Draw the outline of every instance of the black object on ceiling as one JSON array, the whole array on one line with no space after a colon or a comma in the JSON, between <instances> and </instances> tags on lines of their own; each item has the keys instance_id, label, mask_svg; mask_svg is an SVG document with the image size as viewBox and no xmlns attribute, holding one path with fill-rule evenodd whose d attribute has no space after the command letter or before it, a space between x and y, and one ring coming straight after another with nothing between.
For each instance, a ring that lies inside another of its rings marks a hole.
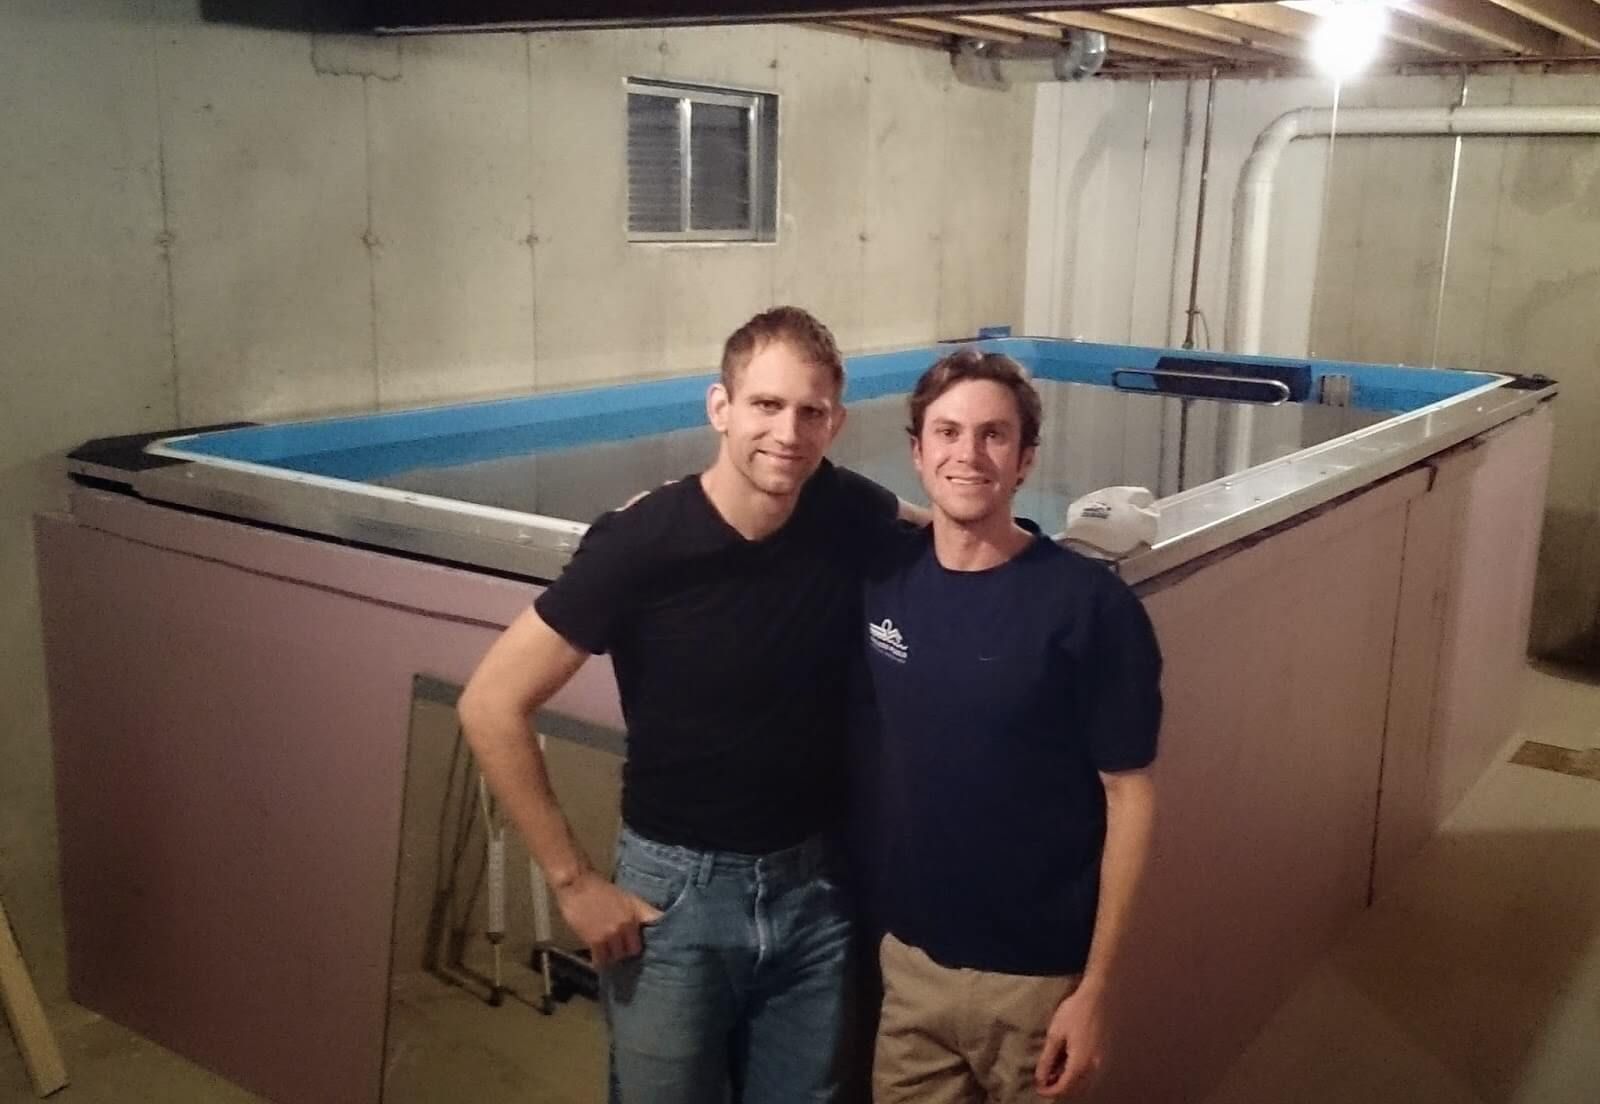
<instances>
[{"instance_id":1,"label":"black object on ceiling","mask_svg":"<svg viewBox=\"0 0 1600 1104\"><path fill-rule=\"evenodd\" d=\"M201 17L208 22L239 24L272 29L335 32L372 31L376 26L381 0L201 0Z\"/></svg>"},{"instance_id":2,"label":"black object on ceiling","mask_svg":"<svg viewBox=\"0 0 1600 1104\"><path fill-rule=\"evenodd\" d=\"M202 17L210 21L279 28L330 31L371 31L475 30L731 23L968 12L1031 11L1054 9L1098 9L1117 5L1118 0L991 0L985 3L962 3L951 0L926 0L920 3L889 0L201 0ZM1137 0L1143 6L1181 6L1191 0Z\"/></svg>"}]
</instances>

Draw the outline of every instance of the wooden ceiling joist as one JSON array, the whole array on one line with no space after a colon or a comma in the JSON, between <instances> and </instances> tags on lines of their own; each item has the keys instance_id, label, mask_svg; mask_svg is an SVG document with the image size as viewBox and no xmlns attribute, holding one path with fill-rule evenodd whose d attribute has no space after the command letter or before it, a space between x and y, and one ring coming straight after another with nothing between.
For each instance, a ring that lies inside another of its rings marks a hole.
<instances>
[{"instance_id":1,"label":"wooden ceiling joist","mask_svg":"<svg viewBox=\"0 0 1600 1104\"><path fill-rule=\"evenodd\" d=\"M990 41L1015 44L1024 41L1024 37L1018 34L996 30L986 30L980 35L972 25L960 23L957 19L924 17L898 17L888 21L893 25L959 37L972 38L982 37Z\"/></svg>"},{"instance_id":2,"label":"wooden ceiling joist","mask_svg":"<svg viewBox=\"0 0 1600 1104\"><path fill-rule=\"evenodd\" d=\"M1483 53L1482 43L1442 29L1424 20L1392 9L1386 36L1388 40L1412 51L1445 57L1460 56L1473 56ZM1282 3L1231 4L1213 6L1220 13L1226 8L1232 17L1248 20L1262 17L1267 9L1274 13L1281 26L1297 25L1303 29L1294 32L1309 40L1319 22L1318 12L1322 5L1315 0L1287 0Z\"/></svg>"},{"instance_id":3,"label":"wooden ceiling joist","mask_svg":"<svg viewBox=\"0 0 1600 1104\"><path fill-rule=\"evenodd\" d=\"M1315 16L1286 4L1267 2L1197 5L1192 10L1209 14L1249 26L1302 40L1308 39L1318 21Z\"/></svg>"},{"instance_id":4,"label":"wooden ceiling joist","mask_svg":"<svg viewBox=\"0 0 1600 1104\"><path fill-rule=\"evenodd\" d=\"M1304 43L1299 39L1270 30L1251 28L1206 12L1182 8L1114 8L1106 14L1130 18L1215 41L1292 57L1301 57L1304 53Z\"/></svg>"},{"instance_id":5,"label":"wooden ceiling joist","mask_svg":"<svg viewBox=\"0 0 1600 1104\"><path fill-rule=\"evenodd\" d=\"M1012 0L996 0L993 6L975 2L970 8L934 3L921 12L908 5L897 13L828 21L828 29L933 49L951 49L957 39L980 39L1009 45L1060 40L1069 28L1097 31L1107 35L1107 74L1127 76L1142 72L1179 77L1209 65L1240 74L1300 71L1327 0L1227 0L1223 3L1151 6L1132 0L1102 9L1039 10ZM1391 19L1378 66L1435 66L1459 59L1462 64L1566 62L1592 64L1600 59L1600 0L1392 0Z\"/></svg>"},{"instance_id":6,"label":"wooden ceiling joist","mask_svg":"<svg viewBox=\"0 0 1600 1104\"><path fill-rule=\"evenodd\" d=\"M899 27L887 23L862 20L838 20L825 23L806 23L797 25L805 27L815 26L822 29L847 33L852 35L944 50L948 36Z\"/></svg>"},{"instance_id":7,"label":"wooden ceiling joist","mask_svg":"<svg viewBox=\"0 0 1600 1104\"><path fill-rule=\"evenodd\" d=\"M1461 57L1484 54L1484 46L1467 37L1442 28L1418 17L1397 11L1391 11L1387 39L1418 52L1443 57Z\"/></svg>"},{"instance_id":8,"label":"wooden ceiling joist","mask_svg":"<svg viewBox=\"0 0 1600 1104\"><path fill-rule=\"evenodd\" d=\"M1533 55L1553 55L1572 51L1559 34L1526 21L1519 16L1487 0L1401 0L1398 9L1416 15L1498 49Z\"/></svg>"},{"instance_id":9,"label":"wooden ceiling joist","mask_svg":"<svg viewBox=\"0 0 1600 1104\"><path fill-rule=\"evenodd\" d=\"M1088 12L1073 11L1069 12L1038 12L1036 17L1067 26L1098 31L1124 39L1131 39L1169 48L1200 58L1211 57L1235 61L1265 61L1271 59L1271 55L1255 50L1231 45L1128 18Z\"/></svg>"},{"instance_id":10,"label":"wooden ceiling joist","mask_svg":"<svg viewBox=\"0 0 1600 1104\"><path fill-rule=\"evenodd\" d=\"M973 26L975 35L987 37L988 33L996 30L1034 39L1059 41L1062 36L1062 28L1027 19L1004 15L964 15L955 17L959 22Z\"/></svg>"},{"instance_id":11,"label":"wooden ceiling joist","mask_svg":"<svg viewBox=\"0 0 1600 1104\"><path fill-rule=\"evenodd\" d=\"M1194 53L1140 40L1121 37L1113 34L1106 34L1109 60L1114 60L1119 57L1138 58L1153 61L1199 62L1205 60Z\"/></svg>"},{"instance_id":12,"label":"wooden ceiling joist","mask_svg":"<svg viewBox=\"0 0 1600 1104\"><path fill-rule=\"evenodd\" d=\"M1519 16L1591 48L1600 48L1600 5L1591 0L1493 0L1497 5Z\"/></svg>"}]
</instances>

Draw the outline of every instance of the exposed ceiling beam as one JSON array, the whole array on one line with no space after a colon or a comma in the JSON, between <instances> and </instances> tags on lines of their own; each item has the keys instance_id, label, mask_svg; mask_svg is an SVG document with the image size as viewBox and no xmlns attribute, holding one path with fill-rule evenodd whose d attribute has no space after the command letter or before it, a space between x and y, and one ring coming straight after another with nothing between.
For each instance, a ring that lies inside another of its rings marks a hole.
<instances>
[{"instance_id":1,"label":"exposed ceiling beam","mask_svg":"<svg viewBox=\"0 0 1600 1104\"><path fill-rule=\"evenodd\" d=\"M1468 37L1451 31L1420 17L1392 10L1386 35L1392 41L1426 53L1448 57L1479 56L1484 53L1484 45Z\"/></svg>"},{"instance_id":2,"label":"exposed ceiling beam","mask_svg":"<svg viewBox=\"0 0 1600 1104\"><path fill-rule=\"evenodd\" d=\"M1067 26L1043 16L1027 19L1005 16L986 16L955 16L960 23L973 25L970 37L995 39L988 31L997 30L1031 38L1046 40L1060 40ZM1195 52L1107 33L1108 54L1154 61L1196 61ZM948 33L897 27L896 33L917 36L930 46L948 43Z\"/></svg>"},{"instance_id":3,"label":"exposed ceiling beam","mask_svg":"<svg viewBox=\"0 0 1600 1104\"><path fill-rule=\"evenodd\" d=\"M1141 40L1126 38L1111 34L1105 34L1110 58L1139 58L1155 61L1178 61L1195 62L1203 60L1192 52L1173 48Z\"/></svg>"},{"instance_id":4,"label":"exposed ceiling beam","mask_svg":"<svg viewBox=\"0 0 1600 1104\"><path fill-rule=\"evenodd\" d=\"M1486 0L1400 0L1397 8L1501 49L1536 55L1553 55L1572 52L1571 48L1559 34L1528 22L1517 15Z\"/></svg>"},{"instance_id":5,"label":"exposed ceiling beam","mask_svg":"<svg viewBox=\"0 0 1600 1104\"><path fill-rule=\"evenodd\" d=\"M1062 28L1026 19L1003 15L980 15L966 16L956 16L960 23L973 25L981 31L985 29L1007 32L1029 38L1059 41L1062 36Z\"/></svg>"},{"instance_id":6,"label":"exposed ceiling beam","mask_svg":"<svg viewBox=\"0 0 1600 1104\"><path fill-rule=\"evenodd\" d=\"M802 23L797 26L808 27L813 26L828 30L848 33L857 37L870 37L903 44L922 46L944 50L948 37L941 34L920 31L891 25L887 23L861 20L840 20L826 23Z\"/></svg>"},{"instance_id":7,"label":"exposed ceiling beam","mask_svg":"<svg viewBox=\"0 0 1600 1104\"><path fill-rule=\"evenodd\" d=\"M1481 42L1443 29L1422 18L1391 9L1386 37L1391 41L1418 51L1447 57L1478 56L1484 52ZM1309 38L1319 22L1319 13L1325 5L1319 0L1288 0L1275 4L1216 5L1216 9L1251 9L1232 17L1251 19L1260 17L1270 10L1277 17L1296 22L1304 29L1296 33Z\"/></svg>"},{"instance_id":8,"label":"exposed ceiling beam","mask_svg":"<svg viewBox=\"0 0 1600 1104\"><path fill-rule=\"evenodd\" d=\"M982 39L1007 44L1060 39L1063 28L1074 27L1106 33L1111 54L1150 62L1215 63L1236 72L1254 67L1281 72L1283 60L1302 61L1325 0L1255 0L1181 6L1170 2L1147 6L1138 0L1113 8L1056 10L1052 0L1036 0L1043 8L998 0L969 6L930 4L930 10L882 17L828 20L831 29L929 48L950 48L952 38ZM1600 3L1595 0L1395 0L1381 64L1398 65L1462 59L1464 64L1489 62L1502 52L1509 61L1522 54L1530 60L1578 58L1600 52Z\"/></svg>"},{"instance_id":9,"label":"exposed ceiling beam","mask_svg":"<svg viewBox=\"0 0 1600 1104\"><path fill-rule=\"evenodd\" d=\"M1097 13L1073 11L1069 12L1037 12L1035 17L1068 26L1098 31L1121 38L1139 40L1204 57L1210 56L1235 61L1270 61L1271 55L1254 50L1222 43L1128 18Z\"/></svg>"},{"instance_id":10,"label":"exposed ceiling beam","mask_svg":"<svg viewBox=\"0 0 1600 1104\"><path fill-rule=\"evenodd\" d=\"M995 30L985 30L980 32L973 27L951 19L919 17L904 17L890 20L893 25L959 37L972 38L983 38L990 41L1015 44L1024 40L1021 35Z\"/></svg>"},{"instance_id":11,"label":"exposed ceiling beam","mask_svg":"<svg viewBox=\"0 0 1600 1104\"><path fill-rule=\"evenodd\" d=\"M1279 3L1256 2L1197 5L1193 10L1213 15L1246 25L1302 39L1308 38L1316 24L1316 16Z\"/></svg>"},{"instance_id":12,"label":"exposed ceiling beam","mask_svg":"<svg viewBox=\"0 0 1600 1104\"><path fill-rule=\"evenodd\" d=\"M1600 47L1600 5L1591 0L1493 0L1497 5L1515 14L1592 48Z\"/></svg>"},{"instance_id":13,"label":"exposed ceiling beam","mask_svg":"<svg viewBox=\"0 0 1600 1104\"><path fill-rule=\"evenodd\" d=\"M1059 41L1068 28L1062 24L1038 15L1025 18L994 16L959 16L961 22L993 27L1040 39ZM1190 52L1148 42L1106 34L1108 55L1156 61L1192 60L1196 56Z\"/></svg>"},{"instance_id":14,"label":"exposed ceiling beam","mask_svg":"<svg viewBox=\"0 0 1600 1104\"><path fill-rule=\"evenodd\" d=\"M1274 31L1248 27L1206 12L1186 9L1117 8L1108 10L1107 14L1125 17L1187 33L1211 40L1293 57L1303 57L1304 49L1300 40Z\"/></svg>"}]
</instances>

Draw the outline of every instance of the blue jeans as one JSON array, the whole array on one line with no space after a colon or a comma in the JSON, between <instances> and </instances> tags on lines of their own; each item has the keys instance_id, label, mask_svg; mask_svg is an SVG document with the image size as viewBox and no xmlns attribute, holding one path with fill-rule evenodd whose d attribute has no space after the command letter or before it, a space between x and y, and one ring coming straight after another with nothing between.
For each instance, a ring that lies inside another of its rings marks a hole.
<instances>
[{"instance_id":1,"label":"blue jeans","mask_svg":"<svg viewBox=\"0 0 1600 1104\"><path fill-rule=\"evenodd\" d=\"M836 1094L838 1049L843 1028L851 932L846 899L827 867L825 848L819 839L763 856L703 851L652 842L623 827L618 846L615 883L664 911L661 918L643 928L643 954L602 971L601 986L611 1041L611 1103L624 1104L828 1104Z\"/></svg>"}]
</instances>

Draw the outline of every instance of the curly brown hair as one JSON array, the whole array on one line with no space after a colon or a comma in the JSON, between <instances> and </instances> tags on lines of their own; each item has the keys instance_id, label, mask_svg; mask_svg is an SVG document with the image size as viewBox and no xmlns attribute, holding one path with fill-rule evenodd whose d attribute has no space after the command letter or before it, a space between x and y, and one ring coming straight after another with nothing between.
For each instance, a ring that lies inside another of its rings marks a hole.
<instances>
[{"instance_id":1,"label":"curly brown hair","mask_svg":"<svg viewBox=\"0 0 1600 1104\"><path fill-rule=\"evenodd\" d=\"M1010 391L1016 403L1023 447L1037 447L1042 420L1042 403L1039 393L1029 379L1026 370L1016 361L1005 354L984 352L970 347L963 347L937 361L922 375L908 399L911 422L907 429L913 438L920 439L927 407L957 384L971 380L988 380L999 384Z\"/></svg>"},{"instance_id":2,"label":"curly brown hair","mask_svg":"<svg viewBox=\"0 0 1600 1104\"><path fill-rule=\"evenodd\" d=\"M842 392L845 376L843 360L833 335L823 323L804 309L792 306L779 306L756 315L729 336L724 346L721 363L721 383L732 396L739 377L758 351L775 341L785 342L802 360L829 371L836 393Z\"/></svg>"}]
</instances>

